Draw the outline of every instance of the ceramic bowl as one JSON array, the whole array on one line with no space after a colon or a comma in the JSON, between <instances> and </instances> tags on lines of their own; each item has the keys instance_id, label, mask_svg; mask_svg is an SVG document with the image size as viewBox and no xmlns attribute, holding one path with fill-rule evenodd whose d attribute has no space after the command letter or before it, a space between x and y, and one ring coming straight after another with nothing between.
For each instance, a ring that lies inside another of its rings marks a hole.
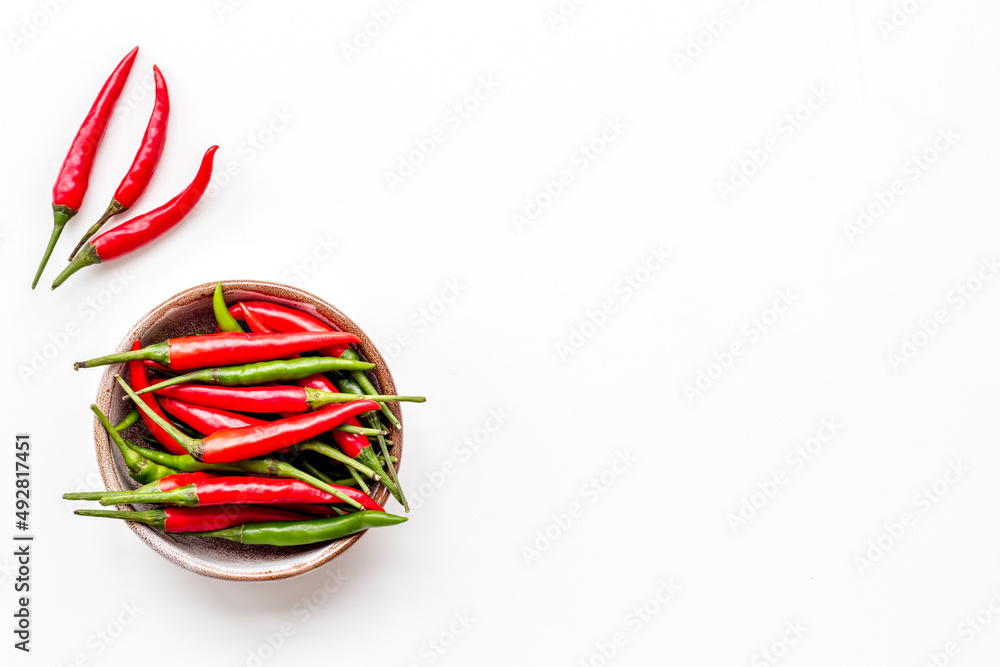
<instances>
[{"instance_id":1,"label":"ceramic bowl","mask_svg":"<svg viewBox=\"0 0 1000 667\"><path fill-rule=\"evenodd\" d=\"M214 538L170 535L142 524L126 522L127 526L156 553L188 570L207 576L242 581L278 579L301 574L328 562L358 542L365 533L360 533L328 543L297 547L278 547L245 545ZM364 331L341 311L308 292L285 285L260 281L234 280L222 282L227 302L256 300L271 302L301 309L336 328L356 335L361 341L357 348L364 359L376 365L368 374L382 394L394 394L396 389L386 362ZM166 300L141 318L125 335L116 351L129 350L137 337L146 345L174 337L214 331L215 323L211 304L215 283L207 283L186 290ZM110 491L127 490L138 486L130 477L118 449L110 440L100 423L95 419L94 432L98 465L106 487ZM133 407L130 401L121 400L124 393L114 379L116 373L127 376L123 363L105 368L95 402L113 423L119 423ZM390 453L401 460L402 432L388 425L393 446ZM125 432L125 438L140 444L145 428L141 420ZM390 495L383 485L375 485L372 490L376 501L384 505ZM401 420L398 404L390 404L396 415ZM152 506L136 505L134 509L148 509Z\"/></svg>"}]
</instances>

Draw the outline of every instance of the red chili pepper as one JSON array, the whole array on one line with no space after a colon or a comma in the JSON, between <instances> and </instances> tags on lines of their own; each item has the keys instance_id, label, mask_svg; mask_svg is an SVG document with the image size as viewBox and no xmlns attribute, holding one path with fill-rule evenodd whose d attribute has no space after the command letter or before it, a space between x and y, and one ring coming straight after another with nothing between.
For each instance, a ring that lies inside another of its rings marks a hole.
<instances>
[{"instance_id":1,"label":"red chili pepper","mask_svg":"<svg viewBox=\"0 0 1000 667\"><path fill-rule=\"evenodd\" d=\"M211 434L201 441L201 450L189 451L194 457L207 463L225 463L265 455L312 438L344 422L348 417L378 409L378 404L371 401L355 401L347 403L261 425L226 430Z\"/></svg>"},{"instance_id":2,"label":"red chili pepper","mask_svg":"<svg viewBox=\"0 0 1000 667\"><path fill-rule=\"evenodd\" d=\"M108 355L73 364L75 369L120 363L135 360L151 359L168 367L171 371L201 369L215 367L249 364L283 358L302 352L310 352L333 343L350 343L359 341L356 336L343 332L264 334L225 332L175 338L147 346L139 350Z\"/></svg>"},{"instance_id":3,"label":"red chili pepper","mask_svg":"<svg viewBox=\"0 0 1000 667\"><path fill-rule=\"evenodd\" d=\"M223 430L242 427L266 424L265 420L222 410L193 405L169 398L165 397L159 399L160 406L169 414L202 434L207 435Z\"/></svg>"},{"instance_id":4,"label":"red chili pepper","mask_svg":"<svg viewBox=\"0 0 1000 667\"><path fill-rule=\"evenodd\" d=\"M33 279L32 288L36 286L58 239L65 225L79 210L88 186L95 156L107 128L114 106L122 91L135 59L139 47L135 47L121 61L104 84L78 131L65 158L52 191L53 198L54 228L40 264Z\"/></svg>"},{"instance_id":5,"label":"red chili pepper","mask_svg":"<svg viewBox=\"0 0 1000 667\"><path fill-rule=\"evenodd\" d=\"M318 410L334 404L342 404L358 400L369 400L423 402L425 397L413 396L371 396L322 391L308 387L274 385L250 387L234 387L188 384L181 384L155 388L152 393L207 407L231 409L241 412L260 413L280 413L289 416L312 410Z\"/></svg>"},{"instance_id":6,"label":"red chili pepper","mask_svg":"<svg viewBox=\"0 0 1000 667\"><path fill-rule=\"evenodd\" d=\"M170 452L174 454L185 454L184 450L161 428L157 424L147 417L144 412L140 412L147 428L153 437ZM149 386L145 368L142 361L129 361L128 368L130 385L137 391ZM149 395L145 395L141 397L159 416L166 418L154 397ZM141 349L141 342L137 339L133 345L133 350Z\"/></svg>"},{"instance_id":7,"label":"red chili pepper","mask_svg":"<svg viewBox=\"0 0 1000 667\"><path fill-rule=\"evenodd\" d=\"M200 439L191 438L151 411L141 400L136 401L137 395L120 376L115 376L121 387L136 403L136 407L144 411L171 435L196 460L206 463L227 463L264 455L300 443L343 423L351 416L378 409L378 404L372 401L360 400L329 407L319 411L257 425L218 431Z\"/></svg>"},{"instance_id":8,"label":"red chili pepper","mask_svg":"<svg viewBox=\"0 0 1000 667\"><path fill-rule=\"evenodd\" d=\"M156 390L154 395L171 398L195 405L216 408L228 408L239 412L299 414L308 410L309 404L305 389L299 387L283 386L257 387L224 387L208 385L175 385ZM134 389L138 390L134 383L130 383Z\"/></svg>"},{"instance_id":9,"label":"red chili pepper","mask_svg":"<svg viewBox=\"0 0 1000 667\"><path fill-rule=\"evenodd\" d=\"M241 303L265 326L271 330L281 333L294 332L314 332L335 331L335 328L322 322L316 318L300 311L273 303L260 301L239 302L229 308L230 313L237 319L243 319ZM342 355L345 350L345 346L333 346L319 351L322 356L338 357Z\"/></svg>"},{"instance_id":10,"label":"red chili pepper","mask_svg":"<svg viewBox=\"0 0 1000 667\"><path fill-rule=\"evenodd\" d=\"M300 481L288 479L243 476L223 477L216 476L209 479L197 480L185 486L165 492L147 492L139 490L132 493L115 494L112 498L102 498L102 504L152 503L178 505L190 507L199 506L242 504L278 505L288 503L329 504L344 502L339 497ZM355 488L346 486L332 486L339 492L369 510L385 511L382 507L367 495Z\"/></svg>"},{"instance_id":11,"label":"red chili pepper","mask_svg":"<svg viewBox=\"0 0 1000 667\"><path fill-rule=\"evenodd\" d=\"M155 98L152 112L141 143L129 170L119 185L106 211L98 221L88 229L69 256L70 261L87 241L112 217L130 208L146 188L161 157L165 140L170 107L168 90L163 75L155 64L153 70L155 85Z\"/></svg>"},{"instance_id":12,"label":"red chili pepper","mask_svg":"<svg viewBox=\"0 0 1000 667\"><path fill-rule=\"evenodd\" d=\"M124 519L149 525L169 533L197 532L223 529L248 523L307 520L313 518L307 514L273 508L251 505L219 505L210 507L167 507L146 511L76 510L77 515Z\"/></svg>"},{"instance_id":13,"label":"red chili pepper","mask_svg":"<svg viewBox=\"0 0 1000 667\"><path fill-rule=\"evenodd\" d=\"M178 195L160 207L126 222L92 239L73 259L53 283L52 289L56 288L75 272L86 266L113 259L133 251L151 242L177 224L194 208L205 192L211 180L213 159L218 146L212 146L205 154L198 172L192 183Z\"/></svg>"}]
</instances>

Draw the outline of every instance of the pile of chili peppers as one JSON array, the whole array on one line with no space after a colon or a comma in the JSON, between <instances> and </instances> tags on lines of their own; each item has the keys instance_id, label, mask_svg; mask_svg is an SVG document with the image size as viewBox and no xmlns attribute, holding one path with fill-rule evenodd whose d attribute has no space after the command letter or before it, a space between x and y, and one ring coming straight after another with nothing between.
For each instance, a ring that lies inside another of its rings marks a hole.
<instances>
[{"instance_id":1,"label":"pile of chili peppers","mask_svg":"<svg viewBox=\"0 0 1000 667\"><path fill-rule=\"evenodd\" d=\"M136 408L116 426L95 406L90 407L115 444L132 479L141 486L130 491L67 493L65 500L98 500L102 506L144 503L162 506L151 510L78 510L75 514L134 520L168 532L220 538L250 544L293 546L333 540L371 528L402 523L406 518L387 513L372 497L380 483L409 511L389 448L387 424L401 426L390 402L424 402L423 396L381 395L365 372L372 368L351 346L360 342L354 335L337 330L302 310L259 300L227 305L219 282L212 300L218 331L141 346L136 340L131 350L76 363L75 369L121 363L127 377L114 376ZM145 428L143 446L128 440L122 435L141 421Z\"/></svg>"},{"instance_id":2,"label":"pile of chili peppers","mask_svg":"<svg viewBox=\"0 0 1000 667\"><path fill-rule=\"evenodd\" d=\"M217 146L210 147L203 158L195 178L185 190L158 208L126 222L92 239L93 235L112 217L129 209L137 200L149 183L163 151L170 108L168 90L162 72L154 65L155 98L151 115L137 153L104 214L84 235L69 256L69 264L52 283L53 290L83 267L117 258L151 242L181 221L195 206L204 194L212 178L213 161ZM135 46L118 65L104 84L73 140L53 187L54 228L32 283L32 290L36 287L65 225L80 210L88 185L94 162L117 101L122 92L138 51Z\"/></svg>"}]
</instances>

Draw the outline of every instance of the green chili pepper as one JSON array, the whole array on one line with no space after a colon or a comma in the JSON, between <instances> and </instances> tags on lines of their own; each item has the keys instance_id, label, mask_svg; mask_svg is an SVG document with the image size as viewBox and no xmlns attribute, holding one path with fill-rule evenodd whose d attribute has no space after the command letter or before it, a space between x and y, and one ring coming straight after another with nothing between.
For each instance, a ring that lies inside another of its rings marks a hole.
<instances>
[{"instance_id":1,"label":"green chili pepper","mask_svg":"<svg viewBox=\"0 0 1000 667\"><path fill-rule=\"evenodd\" d=\"M153 482L163 477L177 473L177 471L152 462L134 451L96 405L91 405L91 409L105 429L114 443L118 446L131 478L142 484Z\"/></svg>"},{"instance_id":2,"label":"green chili pepper","mask_svg":"<svg viewBox=\"0 0 1000 667\"><path fill-rule=\"evenodd\" d=\"M337 370L371 369L375 364L329 357L303 357L293 359L279 360L232 366L201 369L180 375L150 386L136 393L143 394L152 392L165 387L192 381L228 386L246 386L261 385L271 382L281 382L302 379L316 374Z\"/></svg>"},{"instance_id":3,"label":"green chili pepper","mask_svg":"<svg viewBox=\"0 0 1000 667\"><path fill-rule=\"evenodd\" d=\"M234 317L230 314L224 299L221 280L217 285L213 297L213 311L218 325L221 331L226 332L236 332L243 333L244 330Z\"/></svg>"},{"instance_id":4,"label":"green chili pepper","mask_svg":"<svg viewBox=\"0 0 1000 667\"><path fill-rule=\"evenodd\" d=\"M141 418L138 410L134 409L120 422L114 426L114 430L120 433L124 431L136 423Z\"/></svg>"},{"instance_id":5,"label":"green chili pepper","mask_svg":"<svg viewBox=\"0 0 1000 667\"><path fill-rule=\"evenodd\" d=\"M376 511L361 511L342 516L312 520L247 524L224 530L186 534L203 537L217 537L245 544L284 546L294 546L310 544L338 539L370 528L394 525L407 521L404 517Z\"/></svg>"}]
</instances>

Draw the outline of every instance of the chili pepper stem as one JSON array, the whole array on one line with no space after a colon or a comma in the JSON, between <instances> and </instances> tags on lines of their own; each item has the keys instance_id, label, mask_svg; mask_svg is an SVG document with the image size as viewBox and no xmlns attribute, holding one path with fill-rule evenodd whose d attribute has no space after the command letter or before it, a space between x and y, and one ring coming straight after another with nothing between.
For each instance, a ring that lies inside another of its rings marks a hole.
<instances>
[{"instance_id":1,"label":"chili pepper stem","mask_svg":"<svg viewBox=\"0 0 1000 667\"><path fill-rule=\"evenodd\" d=\"M402 503L401 495L397 486L389 475L387 475L378 457L370 445L362 449L357 455L356 460L366 465L376 472L379 476L378 480L388 489L393 496Z\"/></svg>"},{"instance_id":2,"label":"chili pepper stem","mask_svg":"<svg viewBox=\"0 0 1000 667\"><path fill-rule=\"evenodd\" d=\"M403 505L405 512L409 513L409 507L399 480L387 445L386 440L383 436L376 436L382 452L386 459L388 472L393 484L395 485L399 495L397 499ZM377 425L378 419L374 414L369 419Z\"/></svg>"},{"instance_id":3,"label":"chili pepper stem","mask_svg":"<svg viewBox=\"0 0 1000 667\"><path fill-rule=\"evenodd\" d=\"M169 348L167 342L162 342L139 349L122 352L74 363L74 370L138 360L150 359L159 363L169 363Z\"/></svg>"},{"instance_id":4,"label":"chili pepper stem","mask_svg":"<svg viewBox=\"0 0 1000 667\"><path fill-rule=\"evenodd\" d=\"M176 471L151 462L134 451L121 436L118 431L96 405L91 405L91 409L107 432L112 440L118 447L132 478L141 483L147 483L168 475L177 473Z\"/></svg>"},{"instance_id":5,"label":"chili pepper stem","mask_svg":"<svg viewBox=\"0 0 1000 667\"><path fill-rule=\"evenodd\" d=\"M333 430L348 433L367 436L386 435L388 431L345 424L334 428Z\"/></svg>"},{"instance_id":6,"label":"chili pepper stem","mask_svg":"<svg viewBox=\"0 0 1000 667\"><path fill-rule=\"evenodd\" d=\"M380 475L375 471L363 463L349 457L345 454L330 446L317 441L310 440L296 445L296 449L315 452L342 463L350 469L365 475L377 482L380 480Z\"/></svg>"},{"instance_id":7,"label":"chili pepper stem","mask_svg":"<svg viewBox=\"0 0 1000 667\"><path fill-rule=\"evenodd\" d=\"M76 492L63 494L62 498L65 500L100 500L111 492L105 491L99 492Z\"/></svg>"},{"instance_id":8,"label":"chili pepper stem","mask_svg":"<svg viewBox=\"0 0 1000 667\"><path fill-rule=\"evenodd\" d=\"M348 471L358 484L359 488L365 493L370 496L371 492L369 488L360 475L352 466Z\"/></svg>"},{"instance_id":9,"label":"chili pepper stem","mask_svg":"<svg viewBox=\"0 0 1000 667\"><path fill-rule=\"evenodd\" d=\"M157 414L140 398L136 394L120 376L116 374L115 379L134 402L134 404L167 433L186 451L194 458L200 461L203 455L203 446L200 440L189 437Z\"/></svg>"},{"instance_id":10,"label":"chili pepper stem","mask_svg":"<svg viewBox=\"0 0 1000 667\"><path fill-rule=\"evenodd\" d=\"M382 395L374 394L332 393L310 388L306 388L307 401L310 409L314 410L327 405L351 402L357 400L370 400L382 403L387 402L406 402L421 403L426 402L426 398L421 396Z\"/></svg>"},{"instance_id":11,"label":"chili pepper stem","mask_svg":"<svg viewBox=\"0 0 1000 667\"><path fill-rule=\"evenodd\" d=\"M93 245L88 245L73 258L70 263L57 277L50 288L54 290L73 274L79 270L89 265L101 263L102 260ZM51 253L51 249L47 252Z\"/></svg>"},{"instance_id":12,"label":"chili pepper stem","mask_svg":"<svg viewBox=\"0 0 1000 667\"><path fill-rule=\"evenodd\" d=\"M82 509L74 511L74 514L84 516L124 519L152 526L161 530L165 530L165 524L167 516L165 510L131 511L107 510L90 510Z\"/></svg>"},{"instance_id":13,"label":"chili pepper stem","mask_svg":"<svg viewBox=\"0 0 1000 667\"><path fill-rule=\"evenodd\" d=\"M117 494L101 498L99 502L103 505L147 503L164 504L170 504L180 506L198 506L198 500L195 484L188 485L168 492L140 492Z\"/></svg>"},{"instance_id":14,"label":"chili pepper stem","mask_svg":"<svg viewBox=\"0 0 1000 667\"><path fill-rule=\"evenodd\" d=\"M53 205L54 221L54 227L47 246L40 264L37 270L32 283L32 289L35 289L59 238L66 224L77 212L63 205Z\"/></svg>"},{"instance_id":15,"label":"chili pepper stem","mask_svg":"<svg viewBox=\"0 0 1000 667\"><path fill-rule=\"evenodd\" d=\"M70 254L68 260L71 262L84 245L111 217L126 210L124 206L113 198L107 209L98 221L88 229Z\"/></svg>"}]
</instances>

